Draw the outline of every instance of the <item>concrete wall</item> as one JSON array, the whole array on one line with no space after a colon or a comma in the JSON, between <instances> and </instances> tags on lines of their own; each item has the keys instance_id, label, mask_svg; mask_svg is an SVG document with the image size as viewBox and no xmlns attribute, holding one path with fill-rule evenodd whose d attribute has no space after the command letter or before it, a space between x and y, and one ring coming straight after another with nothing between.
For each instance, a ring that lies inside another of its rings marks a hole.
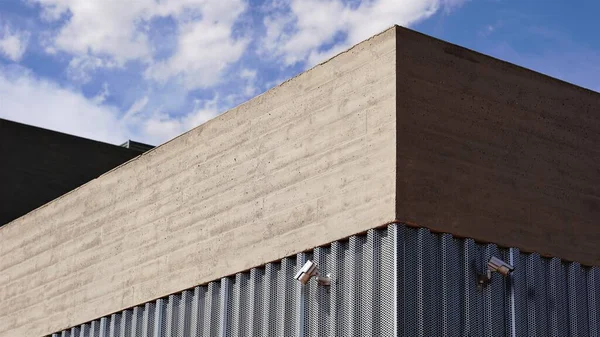
<instances>
[{"instance_id":1,"label":"concrete wall","mask_svg":"<svg viewBox=\"0 0 600 337\"><path fill-rule=\"evenodd\" d=\"M48 130L6 120L0 119L0 190L0 226L5 224L64 194L137 156L143 152Z\"/></svg>"},{"instance_id":2,"label":"concrete wall","mask_svg":"<svg viewBox=\"0 0 600 337\"><path fill-rule=\"evenodd\" d=\"M75 325L137 304L351 235L394 220L396 146L395 29L390 29L317 67L120 167L0 229L0 336L39 336Z\"/></svg>"},{"instance_id":3,"label":"concrete wall","mask_svg":"<svg viewBox=\"0 0 600 337\"><path fill-rule=\"evenodd\" d=\"M600 127L600 94L398 27L397 49L398 61L397 89L398 155L397 218L436 230L519 248L590 265L600 265Z\"/></svg>"}]
</instances>

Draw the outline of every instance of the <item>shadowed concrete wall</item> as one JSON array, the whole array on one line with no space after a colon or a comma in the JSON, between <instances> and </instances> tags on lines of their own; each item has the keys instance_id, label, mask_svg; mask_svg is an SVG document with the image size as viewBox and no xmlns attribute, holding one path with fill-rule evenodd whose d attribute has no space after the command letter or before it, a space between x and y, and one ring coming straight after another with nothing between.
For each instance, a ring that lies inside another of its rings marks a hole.
<instances>
[{"instance_id":1,"label":"shadowed concrete wall","mask_svg":"<svg viewBox=\"0 0 600 337\"><path fill-rule=\"evenodd\" d=\"M600 265L600 136L600 94L443 42L403 28L397 27L397 35L397 91L398 155L397 218L436 230L536 252L590 265Z\"/></svg>"},{"instance_id":2,"label":"shadowed concrete wall","mask_svg":"<svg viewBox=\"0 0 600 337\"><path fill-rule=\"evenodd\" d=\"M395 29L390 29L319 66L114 170L0 229L0 336L42 336L141 303L336 240L394 220L395 196L395 93Z\"/></svg>"},{"instance_id":3,"label":"shadowed concrete wall","mask_svg":"<svg viewBox=\"0 0 600 337\"><path fill-rule=\"evenodd\" d=\"M64 194L139 155L143 152L40 128L0 119L0 226L5 224Z\"/></svg>"}]
</instances>

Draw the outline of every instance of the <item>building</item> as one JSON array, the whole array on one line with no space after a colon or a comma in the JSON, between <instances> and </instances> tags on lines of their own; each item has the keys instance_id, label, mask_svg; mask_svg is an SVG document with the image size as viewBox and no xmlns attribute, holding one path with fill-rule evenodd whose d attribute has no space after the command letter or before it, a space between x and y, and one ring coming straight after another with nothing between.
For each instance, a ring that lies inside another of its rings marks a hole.
<instances>
[{"instance_id":1,"label":"building","mask_svg":"<svg viewBox=\"0 0 600 337\"><path fill-rule=\"evenodd\" d=\"M3 163L0 167L0 187L0 226L9 222L82 185L148 150L153 147L143 144L129 141L121 147L2 119L0 119L0 157Z\"/></svg>"},{"instance_id":2,"label":"building","mask_svg":"<svg viewBox=\"0 0 600 337\"><path fill-rule=\"evenodd\" d=\"M433 336L597 336L600 319L600 259L598 142L600 138L599 94L400 27L393 27L312 69L14 221L0 229L0 336ZM331 285L319 285L314 277L304 286L293 277L309 259L317 263L321 275L329 275ZM485 277L492 256L516 268L508 276L492 273L490 283Z\"/></svg>"}]
</instances>

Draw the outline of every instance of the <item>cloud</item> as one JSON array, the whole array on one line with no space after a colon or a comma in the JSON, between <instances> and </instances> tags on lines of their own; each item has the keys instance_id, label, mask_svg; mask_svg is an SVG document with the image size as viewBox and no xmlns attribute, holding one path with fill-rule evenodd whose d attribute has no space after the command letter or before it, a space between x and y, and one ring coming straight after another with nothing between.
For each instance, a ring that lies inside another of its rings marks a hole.
<instances>
[{"instance_id":1,"label":"cloud","mask_svg":"<svg viewBox=\"0 0 600 337\"><path fill-rule=\"evenodd\" d=\"M3 118L97 140L114 143L122 142L127 139L127 129L119 121L119 111L113 107L98 104L93 100L89 100L80 93L61 87L54 83L37 77L21 67L14 67L10 68L0 68L0 109Z\"/></svg>"},{"instance_id":2,"label":"cloud","mask_svg":"<svg viewBox=\"0 0 600 337\"><path fill-rule=\"evenodd\" d=\"M42 17L46 20L62 23L53 36L47 50L50 54L59 51L74 56L69 68L74 78L84 82L89 81L89 73L104 67L122 67L128 62L140 62L146 65L146 78L164 83L175 77L188 89L208 87L219 82L222 71L230 64L238 60L245 50L248 43L247 39L233 37L233 28L236 21L245 10L247 5L244 0L180 0L166 1L144 0L129 1L126 5L118 0L93 1L85 0L28 0L40 4L42 8ZM152 52L157 49L151 44L150 28L152 21L161 18L172 18L176 25L177 38L176 51L166 60L156 60Z\"/></svg>"},{"instance_id":3,"label":"cloud","mask_svg":"<svg viewBox=\"0 0 600 337\"><path fill-rule=\"evenodd\" d=\"M145 96L137 101L125 112L114 106L104 103L110 94L108 85L104 84L100 92L92 98L87 98L75 89L63 87L51 81L37 77L22 66L0 68L0 109L3 118L96 140L117 144L132 139L156 145L172 138L216 116L224 108L218 94L207 100L196 100L192 109L186 113L174 116L152 107L148 106L149 99Z\"/></svg>"},{"instance_id":4,"label":"cloud","mask_svg":"<svg viewBox=\"0 0 600 337\"><path fill-rule=\"evenodd\" d=\"M248 40L243 38L236 39L232 38L233 17L237 17L239 13L224 21L214 21L208 17L197 22L185 23L180 26L177 48L173 56L164 61L158 62L150 66L146 71L146 77L162 83L172 78L176 77L185 88L192 89L209 87L222 81L220 76L227 65L231 64L239 60L248 45ZM239 12L243 7L231 6Z\"/></svg>"},{"instance_id":5,"label":"cloud","mask_svg":"<svg viewBox=\"0 0 600 337\"><path fill-rule=\"evenodd\" d=\"M289 66L301 62L308 61L308 66L313 65L395 24L404 25L410 25L429 17L442 8L448 9L453 8L461 4L464 0L407 0L403 1L391 0L362 1L357 5L353 6L340 0L291 0L287 8L278 3L264 19L266 33L261 43L261 55L274 55L278 57L283 57L284 64Z\"/></svg>"},{"instance_id":6,"label":"cloud","mask_svg":"<svg viewBox=\"0 0 600 337\"><path fill-rule=\"evenodd\" d=\"M67 68L67 74L71 80L82 84L90 82L92 79L91 73L101 68L109 69L118 67L119 65L115 62L109 59L97 57L89 55L79 55L73 57L70 61Z\"/></svg>"},{"instance_id":7,"label":"cloud","mask_svg":"<svg viewBox=\"0 0 600 337\"><path fill-rule=\"evenodd\" d=\"M16 62L20 61L26 50L30 36L28 32L17 31L13 31L8 25L5 25L2 32L0 34L0 54L12 61Z\"/></svg>"},{"instance_id":8,"label":"cloud","mask_svg":"<svg viewBox=\"0 0 600 337\"><path fill-rule=\"evenodd\" d=\"M217 95L213 99L207 100L197 100L192 111L188 114L181 116L174 116L158 111L153 112L149 115L132 117L134 120L139 118L139 124L141 127L141 133L144 139L153 139L168 140L193 128L217 116L220 111L220 101Z\"/></svg>"}]
</instances>

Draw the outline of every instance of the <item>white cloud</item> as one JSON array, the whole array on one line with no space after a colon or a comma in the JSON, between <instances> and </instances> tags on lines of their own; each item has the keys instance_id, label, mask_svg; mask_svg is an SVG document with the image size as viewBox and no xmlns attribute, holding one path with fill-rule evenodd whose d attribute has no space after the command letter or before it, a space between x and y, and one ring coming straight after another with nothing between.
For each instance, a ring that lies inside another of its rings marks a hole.
<instances>
[{"instance_id":1,"label":"white cloud","mask_svg":"<svg viewBox=\"0 0 600 337\"><path fill-rule=\"evenodd\" d=\"M100 68L114 68L119 66L116 62L109 59L97 57L89 55L79 55L75 56L71 59L67 68L67 74L71 80L81 83L88 83L92 78L91 73L96 70Z\"/></svg>"},{"instance_id":2,"label":"white cloud","mask_svg":"<svg viewBox=\"0 0 600 337\"><path fill-rule=\"evenodd\" d=\"M39 3L43 7L42 17L48 20L67 20L58 30L46 50L50 53L60 51L73 55L70 68L73 77L84 82L89 79L88 73L102 67L124 66L128 61L139 61L148 66L146 73L148 78L164 83L172 78L177 78L187 89L192 89L211 86L219 81L220 75L227 65L237 61L245 51L248 41L232 37L233 25L246 8L246 0L178 0L166 1L144 0L127 1L115 0L92 1L86 0L28 0ZM153 58L149 35L149 23L155 18L173 17L177 26L177 47L172 56L167 60L156 62Z\"/></svg>"},{"instance_id":3,"label":"white cloud","mask_svg":"<svg viewBox=\"0 0 600 337\"><path fill-rule=\"evenodd\" d=\"M176 53L165 61L159 62L149 67L146 72L147 77L162 83L176 76L185 88L191 89L208 87L221 81L220 76L227 65L231 64L240 59L248 44L248 40L231 38L233 22L215 21L208 18L196 22L181 24Z\"/></svg>"},{"instance_id":4,"label":"white cloud","mask_svg":"<svg viewBox=\"0 0 600 337\"><path fill-rule=\"evenodd\" d=\"M165 141L189 130L217 116L220 111L219 106L220 101L217 95L213 99L207 100L196 100L193 111L187 115L179 116L171 116L165 113L156 112L144 117L141 121L142 133L150 139L158 139Z\"/></svg>"},{"instance_id":5,"label":"white cloud","mask_svg":"<svg viewBox=\"0 0 600 337\"><path fill-rule=\"evenodd\" d=\"M448 8L458 6L464 0L385 0L363 1L357 6L353 7L338 0L291 0L287 12L282 13L279 9L272 14L265 17L266 34L261 43L261 54L283 57L284 64L291 65L308 60L308 65L313 65L395 24L404 25L409 25L429 17L435 13L441 8ZM335 40L340 34L346 37L341 43L334 44ZM322 49L330 43L332 47Z\"/></svg>"},{"instance_id":6,"label":"white cloud","mask_svg":"<svg viewBox=\"0 0 600 337\"><path fill-rule=\"evenodd\" d=\"M145 96L138 100L125 112L104 102L110 94L107 83L95 97L87 98L75 89L66 88L48 80L39 78L20 66L11 68L0 68L0 110L2 118L96 140L117 144L132 139L157 145L197 126L218 115L224 109L218 95L208 100L197 100L192 110L177 116L170 115L148 105L149 98Z\"/></svg>"},{"instance_id":7,"label":"white cloud","mask_svg":"<svg viewBox=\"0 0 600 337\"><path fill-rule=\"evenodd\" d=\"M127 139L127 130L119 121L118 110L112 107L98 104L86 98L81 94L59 86L52 82L37 78L30 73L19 67L10 69L0 68L0 109L3 118L46 128L97 140L115 143L121 142Z\"/></svg>"},{"instance_id":8,"label":"white cloud","mask_svg":"<svg viewBox=\"0 0 600 337\"><path fill-rule=\"evenodd\" d=\"M28 32L13 31L8 25L5 25L2 32L0 32L0 54L8 59L16 62L20 61L22 57L26 50L28 43L30 35Z\"/></svg>"}]
</instances>

